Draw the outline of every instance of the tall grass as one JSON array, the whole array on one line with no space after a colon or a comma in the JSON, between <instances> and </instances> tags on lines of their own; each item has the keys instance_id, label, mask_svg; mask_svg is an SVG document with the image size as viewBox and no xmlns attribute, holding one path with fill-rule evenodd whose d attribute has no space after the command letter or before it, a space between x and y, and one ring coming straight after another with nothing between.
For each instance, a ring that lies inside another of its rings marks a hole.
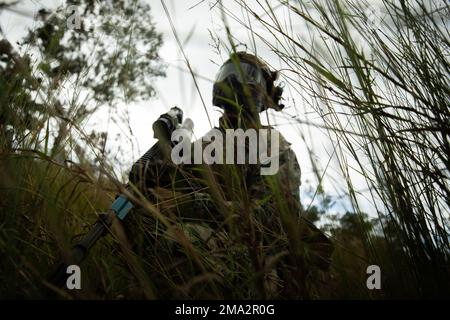
<instances>
[{"instance_id":1,"label":"tall grass","mask_svg":"<svg viewBox=\"0 0 450 320\"><path fill-rule=\"evenodd\" d=\"M449 121L448 4L429 6L428 2L382 1L383 20L368 25L367 2L324 0L307 4L285 1L234 1L243 11L243 19L220 1L214 8L224 16L225 27L232 31L227 19L238 23L249 31L249 39L234 39L230 31L221 42L229 49L238 41L252 43L261 50L270 49L284 67L283 76L290 90L299 93L323 123L313 124L300 117L288 120L304 125L318 125L325 130L334 147L332 157L336 157L346 191L345 198L352 203L353 212L327 230L336 246L330 272L323 272L309 264L303 274L293 273L290 283L272 271L285 260L308 257L308 247L289 226L292 222L280 180L268 181L274 201L269 203L251 201L250 190L241 183L242 175L238 166L224 167L219 180L207 166L197 176L182 168L170 181L146 195L136 190L131 196L137 206L123 225L115 223L109 236L98 243L83 266L83 289L78 292L55 290L59 298L313 298L360 298L449 297L449 262ZM32 127L17 113L16 134L11 137L3 126L0 160L0 237L0 297L45 298L48 286L45 280L51 266L68 253L77 236L85 232L98 213L107 209L116 194L125 191L93 139L82 131L83 120L75 121L58 117L57 107L47 100ZM369 291L366 286L366 267L371 264L380 265L382 272L382 291ZM52 152L51 123L55 119L68 122L67 130L59 133L61 152ZM362 193L376 209L371 221L359 207ZM356 172L364 178L368 192L364 192L354 181ZM15 87L8 93L19 104L23 88ZM277 217L263 217L268 205L274 206ZM329 175L328 166L322 171L315 169L320 182ZM308 31L302 39L298 35L300 22ZM315 209L303 202L305 216ZM187 211L204 215L185 216ZM68 160L73 152L77 163ZM216 223L216 230L206 227ZM27 73L17 75L25 79Z\"/></svg>"},{"instance_id":2,"label":"tall grass","mask_svg":"<svg viewBox=\"0 0 450 320\"><path fill-rule=\"evenodd\" d=\"M449 65L448 56L449 40L448 23L449 5L443 1L432 3L424 1L383 1L377 4L361 1L330 1L324 0L305 4L287 1L271 2L235 2L257 21L250 30L252 37L257 38L280 59L287 70L284 74L290 88L308 94L310 98L305 99L320 117L334 146L334 150L354 211L361 216L358 198L359 191L352 181L356 172L364 178L369 191L367 196L376 208L382 236L369 233L360 234L367 261L381 265L387 276L383 292L388 297L431 297L448 296L449 272L448 264L449 246L449 114ZM249 28L248 22L228 10L224 3L222 10L245 28ZM309 31L299 36L298 23Z\"/></svg>"}]
</instances>

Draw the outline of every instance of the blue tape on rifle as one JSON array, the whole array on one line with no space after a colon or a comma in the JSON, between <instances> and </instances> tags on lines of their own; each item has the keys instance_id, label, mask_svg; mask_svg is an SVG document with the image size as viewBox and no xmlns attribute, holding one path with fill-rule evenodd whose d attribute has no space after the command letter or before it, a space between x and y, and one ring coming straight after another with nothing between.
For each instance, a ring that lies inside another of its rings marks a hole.
<instances>
[{"instance_id":1,"label":"blue tape on rifle","mask_svg":"<svg viewBox=\"0 0 450 320\"><path fill-rule=\"evenodd\" d=\"M116 212L117 217L121 220L123 220L131 209L133 208L133 205L125 196L121 195L114 201L111 208Z\"/></svg>"}]
</instances>

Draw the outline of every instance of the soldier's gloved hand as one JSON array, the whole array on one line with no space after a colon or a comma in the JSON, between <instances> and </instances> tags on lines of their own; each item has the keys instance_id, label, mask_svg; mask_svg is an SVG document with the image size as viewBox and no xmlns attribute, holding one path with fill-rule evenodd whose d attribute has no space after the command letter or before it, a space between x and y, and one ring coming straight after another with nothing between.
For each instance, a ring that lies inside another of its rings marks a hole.
<instances>
[{"instance_id":1,"label":"soldier's gloved hand","mask_svg":"<svg viewBox=\"0 0 450 320\"><path fill-rule=\"evenodd\" d=\"M181 130L182 130L182 133L183 139L187 139L189 141L193 140L192 139L194 123L193 122L190 118L186 118L184 122L176 129Z\"/></svg>"}]
</instances>

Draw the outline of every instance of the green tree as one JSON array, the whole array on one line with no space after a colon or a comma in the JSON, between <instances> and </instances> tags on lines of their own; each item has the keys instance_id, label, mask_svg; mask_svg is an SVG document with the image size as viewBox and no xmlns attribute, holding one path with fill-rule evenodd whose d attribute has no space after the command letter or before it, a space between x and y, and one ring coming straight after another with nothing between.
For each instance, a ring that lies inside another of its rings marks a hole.
<instances>
[{"instance_id":1,"label":"green tree","mask_svg":"<svg viewBox=\"0 0 450 320\"><path fill-rule=\"evenodd\" d=\"M37 13L37 27L29 31L19 50L26 53L16 52L5 36L1 41L0 52L0 86L2 90L0 122L1 134L18 143L28 130L41 131L49 126L49 120L54 120L50 124L58 127L57 134L54 138L52 155L58 151L68 133L69 124L79 124L104 104L114 108L121 102L130 102L149 99L155 95L153 84L156 78L164 75L164 67L158 54L158 50L162 43L162 36L156 30L150 15L150 5L139 0L92 1L88 0L67 0L65 4L53 11L42 9ZM79 25L72 23L74 18L79 19Z\"/></svg>"}]
</instances>

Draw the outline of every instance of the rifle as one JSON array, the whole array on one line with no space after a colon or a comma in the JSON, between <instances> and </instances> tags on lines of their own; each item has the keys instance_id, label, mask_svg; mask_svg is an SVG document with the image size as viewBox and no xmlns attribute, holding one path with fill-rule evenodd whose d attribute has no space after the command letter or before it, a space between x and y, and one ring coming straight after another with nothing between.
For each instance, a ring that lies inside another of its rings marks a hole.
<instances>
[{"instance_id":1,"label":"rifle","mask_svg":"<svg viewBox=\"0 0 450 320\"><path fill-rule=\"evenodd\" d=\"M111 207L106 213L101 213L89 232L73 247L67 260L61 262L54 268L47 281L54 286L61 288L66 284L68 277L67 268L71 265L80 265L88 255L90 250L98 240L107 234L113 222L114 216L120 220L124 220L134 205L124 194L120 194L116 198ZM183 118L183 111L177 107L173 107L165 114L161 115L153 125L154 137L159 140L138 160L133 165L129 175L129 181L136 185L140 180L145 178L149 162L156 157L167 156L174 144L171 140L171 133L181 125ZM129 184L126 184L126 190L131 191Z\"/></svg>"}]
</instances>

